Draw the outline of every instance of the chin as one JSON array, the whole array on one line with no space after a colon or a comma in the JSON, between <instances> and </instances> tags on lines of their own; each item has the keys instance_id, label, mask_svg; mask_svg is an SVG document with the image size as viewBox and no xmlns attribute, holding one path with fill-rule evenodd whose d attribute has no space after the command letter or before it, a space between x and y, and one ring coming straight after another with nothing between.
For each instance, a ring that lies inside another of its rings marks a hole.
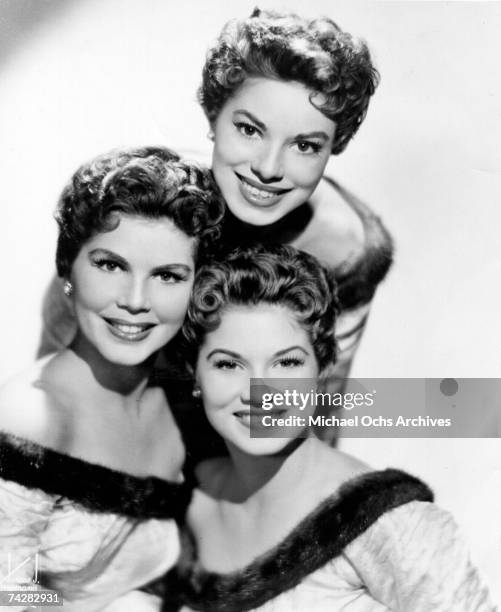
<instances>
[{"instance_id":1,"label":"chin","mask_svg":"<svg viewBox=\"0 0 501 612\"><path fill-rule=\"evenodd\" d=\"M157 354L159 350L171 340L174 334L166 333L161 334L153 332L153 334L140 342L122 342L113 338L102 337L96 338L97 342L93 343L98 352L110 363L120 366L140 366L153 356Z\"/></svg>"},{"instance_id":2,"label":"chin","mask_svg":"<svg viewBox=\"0 0 501 612\"><path fill-rule=\"evenodd\" d=\"M159 351L164 344L154 343L150 343L143 345L130 345L111 342L107 343L95 344L96 348L103 358L113 364L120 366L139 366L145 362Z\"/></svg>"},{"instance_id":3,"label":"chin","mask_svg":"<svg viewBox=\"0 0 501 612\"><path fill-rule=\"evenodd\" d=\"M271 456L280 454L292 443L295 438L287 439L289 438L249 438L243 444L240 440L238 443L233 442L233 444L243 452L249 455L258 457L263 456Z\"/></svg>"},{"instance_id":4,"label":"chin","mask_svg":"<svg viewBox=\"0 0 501 612\"><path fill-rule=\"evenodd\" d=\"M109 362L119 366L139 366L150 358L153 352L142 352L122 350L104 350L100 351L103 357Z\"/></svg>"}]
</instances>

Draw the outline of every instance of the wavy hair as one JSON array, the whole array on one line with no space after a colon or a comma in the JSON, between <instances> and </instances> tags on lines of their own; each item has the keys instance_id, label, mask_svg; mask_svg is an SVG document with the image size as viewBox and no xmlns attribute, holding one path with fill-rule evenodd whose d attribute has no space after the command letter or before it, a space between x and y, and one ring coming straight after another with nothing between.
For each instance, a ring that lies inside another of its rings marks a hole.
<instances>
[{"instance_id":1,"label":"wavy hair","mask_svg":"<svg viewBox=\"0 0 501 612\"><path fill-rule=\"evenodd\" d=\"M225 309L232 306L255 306L263 303L282 306L292 311L298 322L308 333L321 371L335 361L336 345L334 330L338 307L335 283L331 274L312 256L289 246L281 245L270 246L257 245L235 250L222 259L203 266L197 271L192 293L192 297L183 331L189 350L189 361L193 365L205 335L218 327Z\"/></svg>"},{"instance_id":2,"label":"wavy hair","mask_svg":"<svg viewBox=\"0 0 501 612\"><path fill-rule=\"evenodd\" d=\"M210 171L192 162L181 160L175 152L165 147L144 147L124 150L115 150L95 158L78 169L62 192L56 213L59 230L56 254L56 265L59 276L67 277L83 244L96 233L114 230L120 221L114 213L155 219L168 218L182 231L189 236L196 238L196 259L203 258L214 240L219 237L220 227L224 212L224 203Z\"/></svg>"},{"instance_id":3,"label":"wavy hair","mask_svg":"<svg viewBox=\"0 0 501 612\"><path fill-rule=\"evenodd\" d=\"M339 28L333 21L326 17L310 20L302 18L295 14L255 9L251 17L241 20L232 20L225 25L215 45L209 50L203 70L202 81L198 94L199 100L210 123L214 122L225 103L248 77L262 77L302 83L311 91L310 101L323 114L336 123L336 129L332 150L333 155L342 152L358 129L366 115L370 98L374 93L379 81L379 74L373 65L367 45ZM317 104L313 100L317 94L322 94L326 101Z\"/></svg>"}]
</instances>

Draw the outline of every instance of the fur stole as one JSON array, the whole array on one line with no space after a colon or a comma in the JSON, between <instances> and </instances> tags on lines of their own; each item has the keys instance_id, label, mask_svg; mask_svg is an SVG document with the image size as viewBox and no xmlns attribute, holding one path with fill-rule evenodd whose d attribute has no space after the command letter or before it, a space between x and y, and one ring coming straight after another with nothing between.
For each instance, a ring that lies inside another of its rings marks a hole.
<instances>
[{"instance_id":1,"label":"fur stole","mask_svg":"<svg viewBox=\"0 0 501 612\"><path fill-rule=\"evenodd\" d=\"M346 546L365 531L383 514L397 507L412 501L433 501L433 495L429 487L416 478L399 470L389 469L362 475L347 482L332 496L328 498L311 513L278 545L256 559L242 570L226 574L208 572L199 567L194 560L194 548L190 551L191 559L183 559L178 566L168 574L165 590L170 602L165 604L164 612L177 609L176 605L183 603L194 609L209 612L243 612L254 609L280 594L297 586L304 578L317 570L342 553ZM171 603L178 595L177 603Z\"/></svg>"},{"instance_id":2,"label":"fur stole","mask_svg":"<svg viewBox=\"0 0 501 612\"><path fill-rule=\"evenodd\" d=\"M50 495L67 498L93 512L112 513L139 519L175 519L182 522L191 497L191 487L184 483L174 483L155 477L138 477L64 454L8 433L0 432L0 478L17 483L29 489L39 489Z\"/></svg>"}]
</instances>

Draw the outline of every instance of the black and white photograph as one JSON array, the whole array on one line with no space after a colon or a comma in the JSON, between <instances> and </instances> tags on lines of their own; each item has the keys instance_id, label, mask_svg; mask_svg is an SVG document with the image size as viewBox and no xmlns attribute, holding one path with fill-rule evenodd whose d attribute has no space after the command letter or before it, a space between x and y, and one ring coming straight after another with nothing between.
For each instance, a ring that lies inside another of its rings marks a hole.
<instances>
[{"instance_id":1,"label":"black and white photograph","mask_svg":"<svg viewBox=\"0 0 501 612\"><path fill-rule=\"evenodd\" d=\"M501 322L501 248L501 2L424 0L234 0L0 0L0 171L4 220L0 230L3 338L0 351L0 609L81 612L495 612L501 601Z\"/></svg>"}]
</instances>

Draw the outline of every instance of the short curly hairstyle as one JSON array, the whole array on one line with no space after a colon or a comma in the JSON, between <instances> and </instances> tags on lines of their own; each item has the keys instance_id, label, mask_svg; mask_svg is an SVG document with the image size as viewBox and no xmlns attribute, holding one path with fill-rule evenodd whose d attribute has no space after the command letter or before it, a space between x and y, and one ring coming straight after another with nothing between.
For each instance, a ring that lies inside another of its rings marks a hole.
<instances>
[{"instance_id":1,"label":"short curly hairstyle","mask_svg":"<svg viewBox=\"0 0 501 612\"><path fill-rule=\"evenodd\" d=\"M343 151L360 126L366 114L370 98L374 93L379 81L379 74L373 64L366 44L343 31L328 17L308 20L291 13L255 10L250 17L242 20L232 20L225 25L216 43L208 52L202 75L202 83L198 92L199 101L210 123L215 121L223 106L247 77L262 77L302 83L312 92L310 100L317 94L323 94L326 103L313 105L337 125L331 153L337 154Z\"/></svg>"},{"instance_id":2,"label":"short curly hairstyle","mask_svg":"<svg viewBox=\"0 0 501 612\"><path fill-rule=\"evenodd\" d=\"M143 147L123 150L115 150L95 158L80 167L62 192L56 213L59 230L56 254L56 265L59 276L67 277L83 244L98 232L114 230L119 222L113 213L157 219L168 218L183 232L196 239L196 259L200 260L208 252L212 242L219 237L221 223L224 213L224 203L210 171L192 162L181 160L177 153L165 147Z\"/></svg>"},{"instance_id":3,"label":"short curly hairstyle","mask_svg":"<svg viewBox=\"0 0 501 612\"><path fill-rule=\"evenodd\" d=\"M262 303L283 306L291 310L301 325L308 333L321 371L335 361L336 345L334 331L338 306L335 281L332 274L312 256L287 245L254 245L232 251L223 258L203 266L197 271L187 316L182 331L188 346L189 362L193 367L200 346L206 334L219 326L224 309L233 306L254 306Z\"/></svg>"}]
</instances>

